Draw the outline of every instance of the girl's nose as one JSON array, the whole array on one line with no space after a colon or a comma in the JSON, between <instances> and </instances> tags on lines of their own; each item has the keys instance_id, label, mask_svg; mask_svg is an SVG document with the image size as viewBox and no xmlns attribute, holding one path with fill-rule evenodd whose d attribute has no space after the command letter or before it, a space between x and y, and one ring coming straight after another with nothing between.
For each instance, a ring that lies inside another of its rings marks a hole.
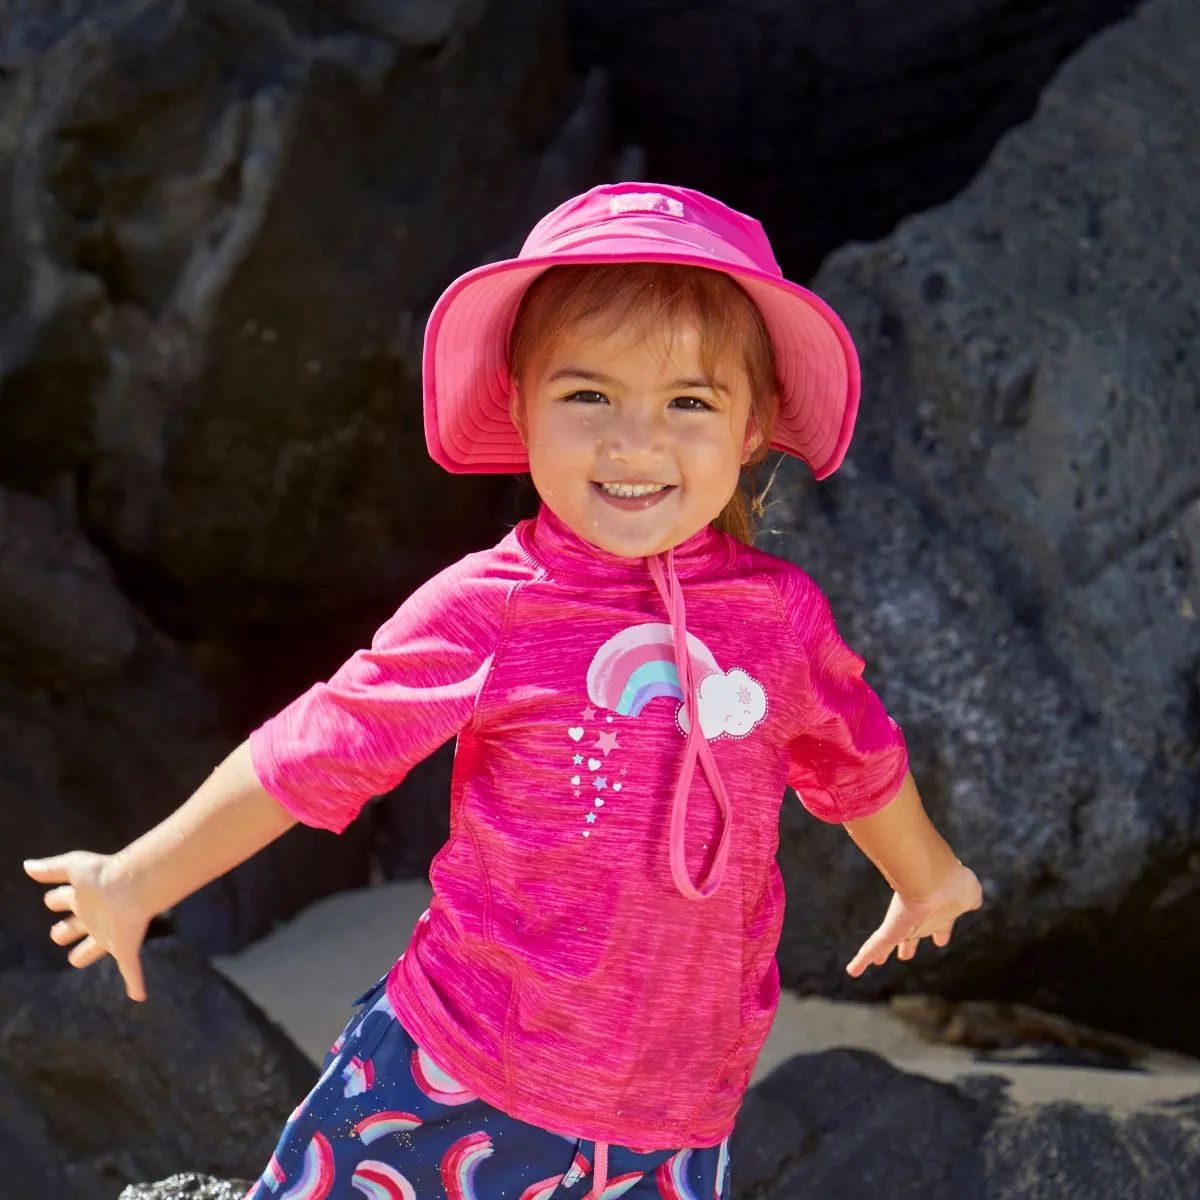
<instances>
[{"instance_id":1,"label":"girl's nose","mask_svg":"<svg viewBox=\"0 0 1200 1200\"><path fill-rule=\"evenodd\" d=\"M624 462L656 458L664 452L665 434L664 424L655 413L629 406L614 415L605 432L603 449L614 459Z\"/></svg>"}]
</instances>

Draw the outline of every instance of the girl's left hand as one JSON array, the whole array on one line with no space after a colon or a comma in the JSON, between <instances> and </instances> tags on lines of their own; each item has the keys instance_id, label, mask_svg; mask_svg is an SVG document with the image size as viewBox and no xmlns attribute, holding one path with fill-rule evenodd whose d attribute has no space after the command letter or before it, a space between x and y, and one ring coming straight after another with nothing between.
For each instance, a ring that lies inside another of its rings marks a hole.
<instances>
[{"instance_id":1,"label":"girl's left hand","mask_svg":"<svg viewBox=\"0 0 1200 1200\"><path fill-rule=\"evenodd\" d=\"M857 978L870 966L883 966L895 950L900 961L912 960L922 937L931 937L935 945L943 947L949 943L955 921L963 914L980 908L982 904L982 890L974 872L957 862L954 871L936 891L921 900L907 899L895 891L884 921L865 943L846 968L849 975Z\"/></svg>"}]
</instances>

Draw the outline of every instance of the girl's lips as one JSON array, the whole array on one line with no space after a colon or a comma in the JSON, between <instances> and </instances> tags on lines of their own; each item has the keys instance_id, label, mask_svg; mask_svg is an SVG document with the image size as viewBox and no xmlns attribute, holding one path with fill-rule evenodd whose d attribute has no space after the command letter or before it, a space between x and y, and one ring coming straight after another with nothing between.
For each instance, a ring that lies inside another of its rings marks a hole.
<instances>
[{"instance_id":1,"label":"girl's lips","mask_svg":"<svg viewBox=\"0 0 1200 1200\"><path fill-rule=\"evenodd\" d=\"M592 482L592 490L606 503L618 509L625 511L644 511L658 504L675 491L675 485L667 485L655 492L639 496L617 496L606 491L600 483Z\"/></svg>"}]
</instances>

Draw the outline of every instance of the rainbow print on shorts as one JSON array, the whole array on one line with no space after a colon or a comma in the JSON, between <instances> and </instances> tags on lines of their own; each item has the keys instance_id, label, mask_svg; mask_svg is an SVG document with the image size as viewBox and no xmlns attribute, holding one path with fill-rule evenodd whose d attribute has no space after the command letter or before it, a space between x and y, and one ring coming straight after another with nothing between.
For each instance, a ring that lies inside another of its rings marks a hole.
<instances>
[{"instance_id":1,"label":"rainbow print on shorts","mask_svg":"<svg viewBox=\"0 0 1200 1200\"><path fill-rule=\"evenodd\" d=\"M416 1200L416 1191L410 1182L395 1168L381 1161L366 1160L358 1164L353 1174L351 1181L354 1188L370 1200Z\"/></svg>"},{"instance_id":2,"label":"rainbow print on shorts","mask_svg":"<svg viewBox=\"0 0 1200 1200\"><path fill-rule=\"evenodd\" d=\"M331 1144L322 1133L318 1132L313 1135L305 1151L302 1173L292 1187L281 1196L279 1200L325 1200L332 1188L335 1176L334 1156Z\"/></svg>"},{"instance_id":3,"label":"rainbow print on shorts","mask_svg":"<svg viewBox=\"0 0 1200 1200\"><path fill-rule=\"evenodd\" d=\"M374 1083L374 1065L370 1057L364 1060L354 1056L343 1070L344 1086L344 1094L347 1098L361 1094L366 1091L370 1090Z\"/></svg>"},{"instance_id":4,"label":"rainbow print on shorts","mask_svg":"<svg viewBox=\"0 0 1200 1200\"><path fill-rule=\"evenodd\" d=\"M474 1188L474 1177L480 1163L493 1154L493 1145L488 1134L481 1131L466 1135L453 1144L444 1156L441 1165L442 1182L449 1200L477 1200Z\"/></svg>"},{"instance_id":5,"label":"rainbow print on shorts","mask_svg":"<svg viewBox=\"0 0 1200 1200\"><path fill-rule=\"evenodd\" d=\"M424 1050L418 1047L411 1056L411 1069L413 1080L421 1091L430 1099L440 1104L451 1107L460 1106L474 1101L477 1097L436 1065Z\"/></svg>"},{"instance_id":6,"label":"rainbow print on shorts","mask_svg":"<svg viewBox=\"0 0 1200 1200\"><path fill-rule=\"evenodd\" d=\"M662 1164L656 1172L656 1180L662 1200L699 1200L692 1191L687 1178L687 1171L692 1155L692 1150L683 1150Z\"/></svg>"},{"instance_id":7,"label":"rainbow print on shorts","mask_svg":"<svg viewBox=\"0 0 1200 1200\"><path fill-rule=\"evenodd\" d=\"M396 1110L374 1113L360 1121L354 1127L354 1131L365 1144L369 1145L388 1135L409 1132L419 1127L422 1123L420 1118L412 1114Z\"/></svg>"}]
</instances>

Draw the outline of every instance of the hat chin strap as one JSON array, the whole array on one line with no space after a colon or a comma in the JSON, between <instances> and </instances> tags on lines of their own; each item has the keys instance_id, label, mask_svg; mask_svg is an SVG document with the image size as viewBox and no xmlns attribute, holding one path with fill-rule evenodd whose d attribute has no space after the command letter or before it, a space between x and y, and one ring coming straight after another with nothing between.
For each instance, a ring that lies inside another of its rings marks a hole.
<instances>
[{"instance_id":1,"label":"hat chin strap","mask_svg":"<svg viewBox=\"0 0 1200 1200\"><path fill-rule=\"evenodd\" d=\"M692 661L688 651L684 598L675 567L672 548L666 554L648 558L649 571L667 611L672 631L675 659L688 720L688 731L683 760L673 795L669 828L670 862L673 879L679 892L690 900L707 900L715 894L723 879L730 850L731 806L727 791L701 726ZM698 760L720 811L721 829L717 850L701 880L693 881L687 869L685 858L688 802Z\"/></svg>"}]
</instances>

